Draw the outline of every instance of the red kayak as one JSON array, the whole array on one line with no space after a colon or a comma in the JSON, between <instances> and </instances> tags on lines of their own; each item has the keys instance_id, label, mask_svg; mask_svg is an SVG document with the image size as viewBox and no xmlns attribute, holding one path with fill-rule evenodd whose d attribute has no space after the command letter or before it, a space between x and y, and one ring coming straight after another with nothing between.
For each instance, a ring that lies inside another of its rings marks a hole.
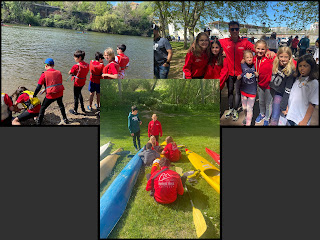
<instances>
[{"instance_id":1,"label":"red kayak","mask_svg":"<svg viewBox=\"0 0 320 240\"><path fill-rule=\"evenodd\" d=\"M220 166L220 155L216 153L210 149L206 148L206 152L214 159L219 166Z\"/></svg>"}]
</instances>

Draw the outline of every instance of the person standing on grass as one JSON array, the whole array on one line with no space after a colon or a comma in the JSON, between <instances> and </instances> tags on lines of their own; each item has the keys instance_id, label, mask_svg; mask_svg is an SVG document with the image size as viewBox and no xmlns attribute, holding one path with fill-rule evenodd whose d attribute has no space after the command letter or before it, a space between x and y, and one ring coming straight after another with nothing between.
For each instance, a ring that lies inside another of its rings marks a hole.
<instances>
[{"instance_id":1,"label":"person standing on grass","mask_svg":"<svg viewBox=\"0 0 320 240\"><path fill-rule=\"evenodd\" d=\"M30 98L35 98L39 92L43 84L45 88L46 95L42 103L40 110L38 119L36 121L36 125L41 125L44 117L45 111L54 101L57 101L58 106L59 106L64 123L67 124L69 123L65 112L65 108L62 100L63 96L64 87L62 83L62 75L60 71L54 69L54 60L51 58L46 58L44 68L45 66L46 71L42 73L39 79L38 84L34 92L34 95Z\"/></svg>"},{"instance_id":2,"label":"person standing on grass","mask_svg":"<svg viewBox=\"0 0 320 240\"><path fill-rule=\"evenodd\" d=\"M171 45L168 39L160 37L159 32L159 27L155 24L153 24L153 28L154 40L153 44L154 56L154 74L157 80L158 79L167 79L168 77L169 72L170 68L170 62L172 58L173 53Z\"/></svg>"},{"instance_id":3,"label":"person standing on grass","mask_svg":"<svg viewBox=\"0 0 320 240\"><path fill-rule=\"evenodd\" d=\"M306 51L308 47L309 49L310 39L309 41L309 36L304 36L306 37L302 38L298 44L299 50L300 48L299 53L299 57L304 56L302 55L306 54Z\"/></svg>"},{"instance_id":4,"label":"person standing on grass","mask_svg":"<svg viewBox=\"0 0 320 240\"><path fill-rule=\"evenodd\" d=\"M239 117L238 110L240 103L241 98L240 89L240 85L241 81L237 81L237 76L242 74L241 65L241 61L243 57L243 51L247 49L255 52L254 44L250 42L246 39L241 39L239 36L240 25L237 21L232 21L228 24L229 26L230 38L225 38L219 40L224 51L226 55L228 70L228 74L229 76L227 80L228 96L228 101L229 109L225 116L228 120L231 116L233 121L237 121ZM267 51L267 57L273 58L275 53L271 51ZM235 97L233 92L235 88Z\"/></svg>"},{"instance_id":5,"label":"person standing on grass","mask_svg":"<svg viewBox=\"0 0 320 240\"><path fill-rule=\"evenodd\" d=\"M186 55L185 60L185 64L183 67L183 71L186 79L203 79L206 72L207 67L209 60L211 50L210 47L210 40L207 34L203 32L202 32L197 35L195 42L194 42L190 47Z\"/></svg>"},{"instance_id":6,"label":"person standing on grass","mask_svg":"<svg viewBox=\"0 0 320 240\"><path fill-rule=\"evenodd\" d=\"M254 66L253 59L253 53L249 50L244 50L243 55L244 63L241 64L242 70L242 74L237 77L237 80L241 80L240 90L241 94L241 100L244 113L245 117L243 121L243 125L250 126L253 114L253 108L255 101L257 89L257 80L258 74Z\"/></svg>"},{"instance_id":7,"label":"person standing on grass","mask_svg":"<svg viewBox=\"0 0 320 240\"><path fill-rule=\"evenodd\" d=\"M258 40L255 45L255 50L256 54L253 59L255 68L258 74L258 87L257 92L259 100L259 110L260 112L258 116L255 121L255 123L259 123L264 120L263 126L268 126L271 113L272 101L272 96L270 92L270 87L269 85L271 80L272 74L273 62L276 56L272 59L267 58L265 54L267 50L267 42L264 40Z\"/></svg>"},{"instance_id":8,"label":"person standing on grass","mask_svg":"<svg viewBox=\"0 0 320 240\"><path fill-rule=\"evenodd\" d=\"M314 60L311 55L305 55L300 57L297 63L296 79L292 87L288 102L288 107L286 110L288 123L292 126L305 126L310 125L311 118L314 111L315 105L319 105L319 84L318 80L319 74L318 69Z\"/></svg>"},{"instance_id":9,"label":"person standing on grass","mask_svg":"<svg viewBox=\"0 0 320 240\"><path fill-rule=\"evenodd\" d=\"M154 196L155 201L161 204L168 204L172 203L176 201L178 195L183 195L184 191L183 185L188 177L184 176L180 177L178 173L174 171L169 169L171 163L169 159L164 157L160 159L159 164L161 170L157 170L146 175L148 181L146 187L146 191L151 191L150 196ZM156 170L156 167L151 168Z\"/></svg>"},{"instance_id":10,"label":"person standing on grass","mask_svg":"<svg viewBox=\"0 0 320 240\"><path fill-rule=\"evenodd\" d=\"M157 142L159 142L159 134L161 138L162 136L162 128L161 123L156 119L158 119L156 114L153 114L152 116L152 120L149 122L148 127L148 136L149 138L153 135L156 139Z\"/></svg>"},{"instance_id":11,"label":"person standing on grass","mask_svg":"<svg viewBox=\"0 0 320 240\"><path fill-rule=\"evenodd\" d=\"M74 59L77 64L73 65L68 74L72 75L71 81L75 80L74 81L74 109L71 109L69 112L75 115L78 115L78 106L80 100L80 105L83 113L86 114L83 97L81 91L86 81L86 77L89 71L89 64L84 61L85 53L85 52L81 50L77 50L74 54Z\"/></svg>"},{"instance_id":12,"label":"person standing on grass","mask_svg":"<svg viewBox=\"0 0 320 240\"><path fill-rule=\"evenodd\" d=\"M223 57L223 50L219 41L216 37L212 42L211 45L211 49L209 61L204 78L205 79L220 79L220 90L222 90L228 77L228 71L227 62L225 57Z\"/></svg>"},{"instance_id":13,"label":"person standing on grass","mask_svg":"<svg viewBox=\"0 0 320 240\"><path fill-rule=\"evenodd\" d=\"M92 112L92 105L94 97L95 91L96 93L96 106L98 110L100 107L100 81L104 66L103 60L104 58L102 53L98 52L96 52L95 57L95 61L91 60L90 63L89 70L90 68L90 79L89 86L88 90L90 91L89 106L87 106L88 110Z\"/></svg>"},{"instance_id":14,"label":"person standing on grass","mask_svg":"<svg viewBox=\"0 0 320 240\"><path fill-rule=\"evenodd\" d=\"M181 157L181 153L177 146L178 145L174 142L172 137L170 136L169 135L166 139L166 143L167 143L165 147L161 153L162 154L171 161L174 162L179 161L180 157Z\"/></svg>"},{"instance_id":15,"label":"person standing on grass","mask_svg":"<svg viewBox=\"0 0 320 240\"><path fill-rule=\"evenodd\" d=\"M270 125L274 126L278 125L281 114L285 118L282 112L286 111L289 96L294 80L294 72L296 68L292 55L291 49L288 47L282 47L278 49L278 54L273 63L272 78L269 85L271 90L271 94L273 98L272 112L271 114Z\"/></svg>"},{"instance_id":16,"label":"person standing on grass","mask_svg":"<svg viewBox=\"0 0 320 240\"><path fill-rule=\"evenodd\" d=\"M142 123L142 122L139 118L138 113L138 109L135 105L131 107L131 112L129 113L128 120L128 127L133 140L133 144L135 148L136 152L137 151L141 149L140 140L140 126ZM138 148L137 145L136 140L138 143Z\"/></svg>"}]
</instances>

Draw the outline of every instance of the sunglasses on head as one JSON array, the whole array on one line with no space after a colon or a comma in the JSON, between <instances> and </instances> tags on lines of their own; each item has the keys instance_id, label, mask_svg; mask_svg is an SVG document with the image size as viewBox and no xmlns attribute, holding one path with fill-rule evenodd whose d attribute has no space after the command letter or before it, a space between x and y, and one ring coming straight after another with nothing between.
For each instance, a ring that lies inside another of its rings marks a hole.
<instances>
[{"instance_id":1,"label":"sunglasses on head","mask_svg":"<svg viewBox=\"0 0 320 240\"><path fill-rule=\"evenodd\" d=\"M239 31L239 28L230 28L231 31Z\"/></svg>"}]
</instances>

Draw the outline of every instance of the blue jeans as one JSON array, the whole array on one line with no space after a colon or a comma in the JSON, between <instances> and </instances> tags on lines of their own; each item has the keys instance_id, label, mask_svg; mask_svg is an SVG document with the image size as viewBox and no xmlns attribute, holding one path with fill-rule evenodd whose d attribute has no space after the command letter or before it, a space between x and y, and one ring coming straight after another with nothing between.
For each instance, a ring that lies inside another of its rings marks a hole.
<instances>
[{"instance_id":1,"label":"blue jeans","mask_svg":"<svg viewBox=\"0 0 320 240\"><path fill-rule=\"evenodd\" d=\"M161 65L162 66L154 66L154 74L157 79L167 79L168 77L168 72L169 74L170 65L169 67L165 67Z\"/></svg>"},{"instance_id":2,"label":"blue jeans","mask_svg":"<svg viewBox=\"0 0 320 240\"><path fill-rule=\"evenodd\" d=\"M274 95L272 107L272 112L270 121L270 125L273 126L277 126L279 121L281 111L280 109L280 105L282 98L282 96L278 95Z\"/></svg>"}]
</instances>

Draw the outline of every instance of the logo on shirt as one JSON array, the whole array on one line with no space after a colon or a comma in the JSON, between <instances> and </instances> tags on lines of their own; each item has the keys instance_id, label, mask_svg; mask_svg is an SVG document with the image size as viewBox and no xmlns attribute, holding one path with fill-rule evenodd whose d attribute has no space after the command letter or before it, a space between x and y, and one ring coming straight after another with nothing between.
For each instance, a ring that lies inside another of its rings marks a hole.
<instances>
[{"instance_id":1,"label":"logo on shirt","mask_svg":"<svg viewBox=\"0 0 320 240\"><path fill-rule=\"evenodd\" d=\"M137 116L133 116L135 117L132 117L133 122L134 121L138 121L138 117Z\"/></svg>"},{"instance_id":2,"label":"logo on shirt","mask_svg":"<svg viewBox=\"0 0 320 240\"><path fill-rule=\"evenodd\" d=\"M238 47L239 50L244 50L244 47Z\"/></svg>"},{"instance_id":3,"label":"logo on shirt","mask_svg":"<svg viewBox=\"0 0 320 240\"><path fill-rule=\"evenodd\" d=\"M195 62L201 62L203 60L201 59L196 59Z\"/></svg>"},{"instance_id":4,"label":"logo on shirt","mask_svg":"<svg viewBox=\"0 0 320 240\"><path fill-rule=\"evenodd\" d=\"M153 46L153 50L157 50L158 46L159 46L158 43L155 43Z\"/></svg>"}]
</instances>

